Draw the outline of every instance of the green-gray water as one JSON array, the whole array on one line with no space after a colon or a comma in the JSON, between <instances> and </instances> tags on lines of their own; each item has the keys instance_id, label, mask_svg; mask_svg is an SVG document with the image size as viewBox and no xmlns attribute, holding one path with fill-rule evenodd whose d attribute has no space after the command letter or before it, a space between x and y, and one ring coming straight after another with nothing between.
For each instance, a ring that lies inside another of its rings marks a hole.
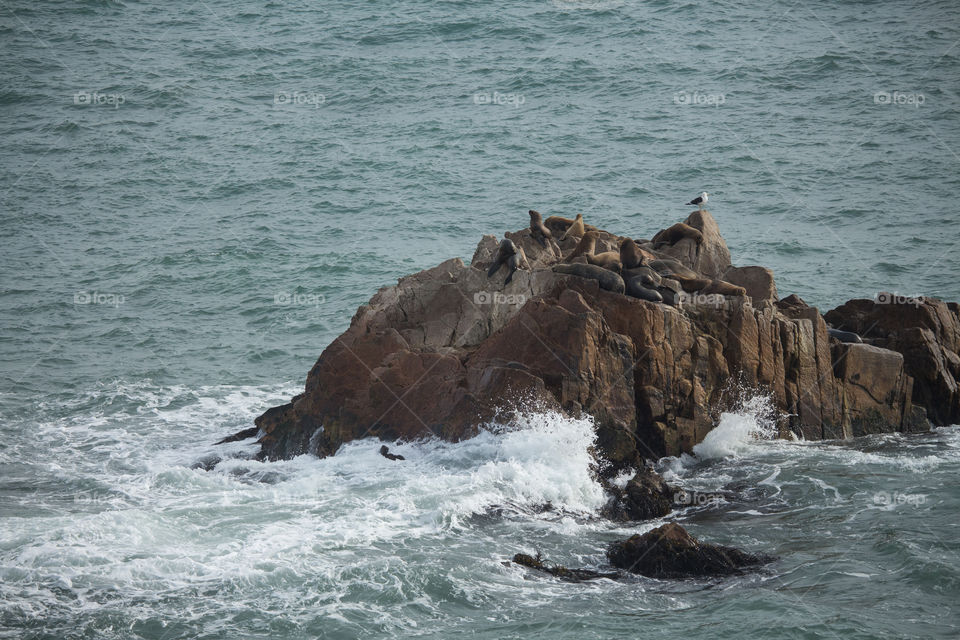
<instances>
[{"instance_id":1,"label":"green-gray water","mask_svg":"<svg viewBox=\"0 0 960 640\"><path fill-rule=\"evenodd\" d=\"M797 293L822 309L882 291L960 300L957 222L960 13L951 2L780 2L769 4L635 2L427 3L200 2L172 5L90 1L0 3L0 275L0 638L72 638L545 637L771 637L823 638L950 637L960 625L959 428L916 437L884 436L848 443L752 442L750 411L729 415L700 459L662 460L663 471L703 490L727 489L735 499L682 511L678 519L698 537L780 556L768 569L736 580L674 583L640 579L569 586L500 564L518 551L541 550L548 559L574 566L601 566L606 543L657 523L623 528L595 518L600 496L588 468L589 425L555 416L531 416L521 427L458 444L400 445L409 465L390 465L371 442L353 443L333 459L259 463L230 459L209 471L191 467L214 451L210 443L295 393L316 357L378 288L455 255L468 259L481 235L525 227L529 207L643 238L686 216L688 199L705 189L737 264L774 268L781 294Z\"/></svg>"}]
</instances>

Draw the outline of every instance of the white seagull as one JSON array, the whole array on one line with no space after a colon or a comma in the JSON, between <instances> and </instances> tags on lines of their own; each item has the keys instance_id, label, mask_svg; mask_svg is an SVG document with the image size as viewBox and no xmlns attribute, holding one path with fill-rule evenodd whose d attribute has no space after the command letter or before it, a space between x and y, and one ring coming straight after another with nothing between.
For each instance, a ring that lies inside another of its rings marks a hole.
<instances>
[{"instance_id":1,"label":"white seagull","mask_svg":"<svg viewBox=\"0 0 960 640\"><path fill-rule=\"evenodd\" d=\"M702 192L699 196L685 204L690 205L697 205L701 212L708 200L708 192Z\"/></svg>"}]
</instances>

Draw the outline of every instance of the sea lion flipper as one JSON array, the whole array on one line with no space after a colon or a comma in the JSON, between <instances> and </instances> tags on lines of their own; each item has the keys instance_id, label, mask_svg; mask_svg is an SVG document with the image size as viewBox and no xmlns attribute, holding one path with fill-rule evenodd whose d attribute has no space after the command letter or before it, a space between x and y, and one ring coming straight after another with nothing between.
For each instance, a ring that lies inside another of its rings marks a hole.
<instances>
[{"instance_id":1,"label":"sea lion flipper","mask_svg":"<svg viewBox=\"0 0 960 640\"><path fill-rule=\"evenodd\" d=\"M517 269L513 268L511 270L504 283L505 285L509 284L512 280L513 276Z\"/></svg>"},{"instance_id":2,"label":"sea lion flipper","mask_svg":"<svg viewBox=\"0 0 960 640\"><path fill-rule=\"evenodd\" d=\"M499 269L501 263L499 260L495 260L488 270L487 275L488 278L492 277Z\"/></svg>"}]
</instances>

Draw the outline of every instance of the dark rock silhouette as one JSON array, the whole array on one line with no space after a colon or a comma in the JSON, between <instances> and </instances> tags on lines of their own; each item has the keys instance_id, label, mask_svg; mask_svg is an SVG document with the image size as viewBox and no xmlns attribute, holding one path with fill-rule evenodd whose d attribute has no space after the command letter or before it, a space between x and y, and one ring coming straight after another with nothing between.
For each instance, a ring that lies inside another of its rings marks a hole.
<instances>
[{"instance_id":1,"label":"dark rock silhouette","mask_svg":"<svg viewBox=\"0 0 960 640\"><path fill-rule=\"evenodd\" d=\"M572 582L581 582L603 578L612 579L619 577L619 574L615 572L605 573L582 569L572 569L559 565L548 565L543 562L539 554L533 556L517 553L513 559L514 563L551 575L565 581Z\"/></svg>"},{"instance_id":2,"label":"dark rock silhouette","mask_svg":"<svg viewBox=\"0 0 960 640\"><path fill-rule=\"evenodd\" d=\"M405 457L401 455L391 453L387 445L382 445L379 450L380 455L390 460L395 461L401 461L405 460Z\"/></svg>"}]
</instances>

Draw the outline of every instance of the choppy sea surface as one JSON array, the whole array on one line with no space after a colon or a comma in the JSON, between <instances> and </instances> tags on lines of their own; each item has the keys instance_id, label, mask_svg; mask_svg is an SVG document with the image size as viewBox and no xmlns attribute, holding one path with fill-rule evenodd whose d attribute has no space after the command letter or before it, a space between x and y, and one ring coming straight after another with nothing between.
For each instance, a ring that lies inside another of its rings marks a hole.
<instances>
[{"instance_id":1,"label":"choppy sea surface","mask_svg":"<svg viewBox=\"0 0 960 640\"><path fill-rule=\"evenodd\" d=\"M781 294L797 293L822 309L882 291L960 301L956 192L960 187L960 11L953 2L525 2L207 2L165 4L89 0L0 3L0 638L448 638L768 637L817 638L955 637L960 623L960 427L823 444L766 440L755 405L724 416L694 456L659 461L669 479L724 499L683 508L675 517L697 537L779 557L763 571L728 580L669 582L638 578L570 585L502 563L521 550L572 566L601 568L607 543L660 524L616 525L597 518L603 496L590 471L591 424L548 414L530 414L462 443L423 442L392 445L408 459L397 465L377 455L378 441L351 442L334 458L262 463L243 460L251 445L210 445L298 391L313 360L378 288L455 255L469 260L480 235L525 227L527 208L586 220L624 235L647 237L687 215L686 201L704 189L737 264L772 267Z\"/></svg>"}]
</instances>

